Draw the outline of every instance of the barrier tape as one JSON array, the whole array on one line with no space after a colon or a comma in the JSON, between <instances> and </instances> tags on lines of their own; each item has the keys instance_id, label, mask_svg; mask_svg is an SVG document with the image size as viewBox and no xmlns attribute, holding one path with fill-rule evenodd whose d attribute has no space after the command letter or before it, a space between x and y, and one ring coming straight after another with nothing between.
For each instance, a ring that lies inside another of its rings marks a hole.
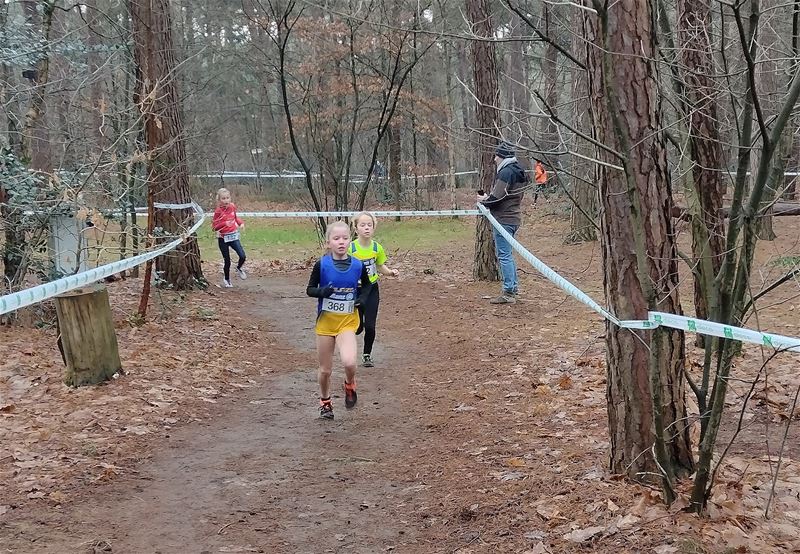
<instances>
[{"instance_id":1,"label":"barrier tape","mask_svg":"<svg viewBox=\"0 0 800 554\"><path fill-rule=\"evenodd\" d=\"M606 319L618 325L620 323L617 318L601 306L585 293L539 259L535 256L522 245L507 231L502 226L491 214L487 208L482 204L477 204L481 214L485 216L496 230L508 241L514 250L524 259L555 285L566 293L589 307L601 315Z\"/></svg>"},{"instance_id":2,"label":"barrier tape","mask_svg":"<svg viewBox=\"0 0 800 554\"><path fill-rule=\"evenodd\" d=\"M577 287L531 253L500 225L484 205L479 204L477 210L439 210L377 211L369 212L378 217L473 216L482 214L509 243L515 251L557 287L619 327L628 329L651 330L659 326L782 349L800 353L800 338L752 330L699 319L661 312L648 312L648 320L620 320ZM201 217L189 230L176 239L151 252L146 253L8 295L0 297L0 315L56 296L143 263L173 249L202 226L206 217L201 207L194 202L183 204L153 204L156 209L193 209ZM309 212L239 212L239 217L288 218L349 217L357 215L358 211L337 212L333 211Z\"/></svg>"},{"instance_id":3,"label":"barrier tape","mask_svg":"<svg viewBox=\"0 0 800 554\"><path fill-rule=\"evenodd\" d=\"M787 350L800 353L800 339L772 333L758 331L679 315L662 312L648 312L649 321L621 321L620 326L625 328L650 329L662 326L700 334L726 338L769 347L779 350Z\"/></svg>"},{"instance_id":4,"label":"barrier tape","mask_svg":"<svg viewBox=\"0 0 800 554\"><path fill-rule=\"evenodd\" d=\"M158 204L153 206L163 209L185 209L192 208L199 217L192 227L179 237L155 250L79 273L0 297L0 315L28 306L35 304L100 280L117 273L134 267L159 256L177 247L187 238L196 232L204 223L206 215L200 206L194 202L189 204Z\"/></svg>"},{"instance_id":5,"label":"barrier tape","mask_svg":"<svg viewBox=\"0 0 800 554\"><path fill-rule=\"evenodd\" d=\"M619 320L587 295L533 255L501 226L484 205L478 204L479 210L522 257L554 284L568 294L600 314L609 321L622 328L645 330L651 330L660 326L691 332L771 347L780 350L787 350L800 353L800 338L764 332L663 312L648 312L648 320Z\"/></svg>"},{"instance_id":6,"label":"barrier tape","mask_svg":"<svg viewBox=\"0 0 800 554\"><path fill-rule=\"evenodd\" d=\"M352 217L363 212L359 211L337 211L301 212L237 212L238 217L279 218L305 218L328 217ZM377 217L413 217L436 216L444 217L459 216L474 216L479 215L478 210L412 210L410 211L370 211L368 212Z\"/></svg>"}]
</instances>

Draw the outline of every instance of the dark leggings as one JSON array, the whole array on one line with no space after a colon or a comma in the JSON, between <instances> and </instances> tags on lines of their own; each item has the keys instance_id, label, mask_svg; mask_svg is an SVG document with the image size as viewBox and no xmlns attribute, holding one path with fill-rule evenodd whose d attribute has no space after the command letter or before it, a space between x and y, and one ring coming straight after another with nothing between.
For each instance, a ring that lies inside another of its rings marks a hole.
<instances>
[{"instance_id":1,"label":"dark leggings","mask_svg":"<svg viewBox=\"0 0 800 554\"><path fill-rule=\"evenodd\" d=\"M238 257L237 269L241 269L247 259L243 248L239 240L226 243L222 238L218 238L218 245L223 257L224 263L223 271L225 280L230 280L230 271L231 263L230 248L232 248L236 253Z\"/></svg>"},{"instance_id":2,"label":"dark leggings","mask_svg":"<svg viewBox=\"0 0 800 554\"><path fill-rule=\"evenodd\" d=\"M363 307L364 313L364 354L371 354L376 335L376 324L380 299L378 283L377 282L372 285L372 289Z\"/></svg>"}]
</instances>

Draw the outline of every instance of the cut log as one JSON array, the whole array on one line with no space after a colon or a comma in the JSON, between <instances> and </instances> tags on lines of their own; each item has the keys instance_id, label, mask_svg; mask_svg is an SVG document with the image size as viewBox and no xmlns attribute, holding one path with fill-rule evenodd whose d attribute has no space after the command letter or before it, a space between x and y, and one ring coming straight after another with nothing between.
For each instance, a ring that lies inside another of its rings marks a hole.
<instances>
[{"instance_id":1,"label":"cut log","mask_svg":"<svg viewBox=\"0 0 800 554\"><path fill-rule=\"evenodd\" d=\"M98 284L92 286L81 288L56 298L57 317L66 368L65 383L75 387L103 382L122 370L107 290L104 285Z\"/></svg>"}]
</instances>

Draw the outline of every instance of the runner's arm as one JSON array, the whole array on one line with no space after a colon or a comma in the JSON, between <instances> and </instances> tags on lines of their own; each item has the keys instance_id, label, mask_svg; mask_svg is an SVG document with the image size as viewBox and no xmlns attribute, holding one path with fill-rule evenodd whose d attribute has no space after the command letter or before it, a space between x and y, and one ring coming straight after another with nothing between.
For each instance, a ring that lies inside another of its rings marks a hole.
<instances>
[{"instance_id":1,"label":"runner's arm","mask_svg":"<svg viewBox=\"0 0 800 554\"><path fill-rule=\"evenodd\" d=\"M223 219L223 213L220 208L216 208L213 215L212 222L212 231L218 231L222 228L224 224Z\"/></svg>"},{"instance_id":2,"label":"runner's arm","mask_svg":"<svg viewBox=\"0 0 800 554\"><path fill-rule=\"evenodd\" d=\"M334 292L333 287L328 286L322 287L320 286L321 266L321 262L318 260L313 267L306 291L308 296L318 298L327 298Z\"/></svg>"},{"instance_id":3,"label":"runner's arm","mask_svg":"<svg viewBox=\"0 0 800 554\"><path fill-rule=\"evenodd\" d=\"M398 270L389 268L384 264L380 264L377 268L379 272L380 273L385 276L395 276L398 274Z\"/></svg>"},{"instance_id":4,"label":"runner's arm","mask_svg":"<svg viewBox=\"0 0 800 554\"><path fill-rule=\"evenodd\" d=\"M373 285L370 280L368 271L365 265L362 268L360 280L361 285L359 288L359 293L355 303L356 307L357 306L363 305L366 301L372 289Z\"/></svg>"}]
</instances>

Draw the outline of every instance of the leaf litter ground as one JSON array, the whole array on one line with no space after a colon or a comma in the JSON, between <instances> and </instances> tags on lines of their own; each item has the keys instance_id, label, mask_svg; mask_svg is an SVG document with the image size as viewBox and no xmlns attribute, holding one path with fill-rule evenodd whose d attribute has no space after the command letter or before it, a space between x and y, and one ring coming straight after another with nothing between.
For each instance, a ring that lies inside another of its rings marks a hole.
<instances>
[{"instance_id":1,"label":"leaf litter ground","mask_svg":"<svg viewBox=\"0 0 800 554\"><path fill-rule=\"evenodd\" d=\"M743 428L722 467L707 519L684 513L689 483L682 483L683 497L669 510L660 503L658 493L608 474L603 322L530 270L522 274L522 300L514 306L490 306L486 299L497 286L470 281L471 246L466 242L433 252L403 252L395 257L402 278L383 282L376 368L359 370L360 407L347 413L337 397L334 423L317 421L311 300L303 296L309 261L267 260L252 264L252 278L227 291L216 288L182 297L168 292L150 305L151 322L135 328L126 321L135 308L140 281L130 280L110 285L125 375L99 387L72 389L63 386L53 330L3 329L0 386L0 543L7 552L619 552L787 552L800 550L800 451L797 431L790 427L769 520L763 517L784 429L800 374L798 360L787 354L772 363L743 413ZM520 239L591 296L603 298L597 244L562 246L565 223L549 216L522 228ZM748 346L736 369L721 446L732 436L750 380L761 365L762 351ZM791 285L770 295L767 303L784 302L759 313L761 325L774 332L800 335L792 302L798 287ZM760 277L767 283L781 271L768 262L794 246L775 242L762 252ZM779 235L789 235L786 219L779 220ZM700 352L688 347L690 363L700 359ZM206 273L214 275L218 264L206 262Z\"/></svg>"}]
</instances>

